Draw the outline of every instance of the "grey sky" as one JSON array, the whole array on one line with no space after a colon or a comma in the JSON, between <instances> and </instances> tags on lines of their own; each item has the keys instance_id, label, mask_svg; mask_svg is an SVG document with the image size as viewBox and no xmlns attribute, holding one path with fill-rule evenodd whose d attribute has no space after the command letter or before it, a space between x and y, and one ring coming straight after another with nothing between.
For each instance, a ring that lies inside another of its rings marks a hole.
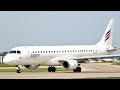
<instances>
[{"instance_id":1,"label":"grey sky","mask_svg":"<svg viewBox=\"0 0 120 90\"><path fill-rule=\"evenodd\" d=\"M110 19L113 18L115 19L115 28L113 41L113 45L117 47L120 47L120 11L0 11L0 42L1 40L0 47L0 52L4 51L8 51L12 48L17 46L26 45L73 45L96 44L101 38L107 26Z\"/></svg>"}]
</instances>

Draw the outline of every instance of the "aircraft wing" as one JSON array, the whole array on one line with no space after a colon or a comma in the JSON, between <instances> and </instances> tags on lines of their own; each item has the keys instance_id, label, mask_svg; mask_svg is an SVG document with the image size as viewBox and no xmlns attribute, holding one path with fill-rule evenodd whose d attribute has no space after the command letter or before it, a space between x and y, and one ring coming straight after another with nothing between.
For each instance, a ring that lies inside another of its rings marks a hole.
<instances>
[{"instance_id":1,"label":"aircraft wing","mask_svg":"<svg viewBox=\"0 0 120 90\"><path fill-rule=\"evenodd\" d=\"M116 57L120 56L120 54L115 54L117 55L103 55L91 56L83 56L77 58L79 59L89 59L102 58L107 58Z\"/></svg>"},{"instance_id":2,"label":"aircraft wing","mask_svg":"<svg viewBox=\"0 0 120 90\"><path fill-rule=\"evenodd\" d=\"M109 58L116 57L120 56L120 54L115 54L117 55L102 55L92 56L88 56L74 57L58 57L58 59L57 59L59 62L67 60L77 60L78 64L79 63L86 61L90 59L98 60L98 58Z\"/></svg>"}]
</instances>

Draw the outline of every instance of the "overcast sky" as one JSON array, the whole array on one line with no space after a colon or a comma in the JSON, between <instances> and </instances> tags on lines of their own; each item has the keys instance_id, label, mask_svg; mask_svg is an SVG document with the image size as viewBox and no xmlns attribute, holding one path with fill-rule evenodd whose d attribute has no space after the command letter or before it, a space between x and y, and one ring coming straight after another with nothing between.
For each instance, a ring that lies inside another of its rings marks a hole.
<instances>
[{"instance_id":1,"label":"overcast sky","mask_svg":"<svg viewBox=\"0 0 120 90\"><path fill-rule=\"evenodd\" d=\"M115 19L115 27L113 39L113 46L118 47L120 47L120 11L0 11L0 42L1 40L0 47L0 52L5 51L9 51L11 48L19 46L32 45L77 45L96 44L101 38L111 18Z\"/></svg>"}]
</instances>

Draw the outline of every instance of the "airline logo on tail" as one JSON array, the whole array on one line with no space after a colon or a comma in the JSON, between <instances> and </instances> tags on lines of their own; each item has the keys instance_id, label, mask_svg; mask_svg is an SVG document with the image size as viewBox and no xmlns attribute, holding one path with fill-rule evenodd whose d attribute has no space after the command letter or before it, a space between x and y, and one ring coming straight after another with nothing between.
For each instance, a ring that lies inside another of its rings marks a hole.
<instances>
[{"instance_id":1,"label":"airline logo on tail","mask_svg":"<svg viewBox=\"0 0 120 90\"><path fill-rule=\"evenodd\" d=\"M109 39L111 33L111 29L106 33L105 38L105 42L108 38Z\"/></svg>"}]
</instances>

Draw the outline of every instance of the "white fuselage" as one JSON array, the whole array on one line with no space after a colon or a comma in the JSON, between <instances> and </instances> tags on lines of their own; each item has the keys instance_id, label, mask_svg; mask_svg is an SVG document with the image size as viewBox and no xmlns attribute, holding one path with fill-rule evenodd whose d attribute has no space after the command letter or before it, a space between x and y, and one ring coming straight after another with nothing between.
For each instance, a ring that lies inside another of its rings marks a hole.
<instances>
[{"instance_id":1,"label":"white fuselage","mask_svg":"<svg viewBox=\"0 0 120 90\"><path fill-rule=\"evenodd\" d=\"M13 51L18 51L22 52L20 54L18 53L8 53L5 58L6 58L8 59L4 59L9 61L8 64L25 65L39 65L37 64L44 65L58 65L62 64L56 61L52 59L55 59L53 58L64 57L76 57L87 56L104 55L111 54L106 51L107 46L105 47L106 46L102 47L99 47L95 45L73 45L69 46L65 45L67 46L25 46L17 47L10 50ZM11 62L10 60L11 58Z\"/></svg>"}]
</instances>

